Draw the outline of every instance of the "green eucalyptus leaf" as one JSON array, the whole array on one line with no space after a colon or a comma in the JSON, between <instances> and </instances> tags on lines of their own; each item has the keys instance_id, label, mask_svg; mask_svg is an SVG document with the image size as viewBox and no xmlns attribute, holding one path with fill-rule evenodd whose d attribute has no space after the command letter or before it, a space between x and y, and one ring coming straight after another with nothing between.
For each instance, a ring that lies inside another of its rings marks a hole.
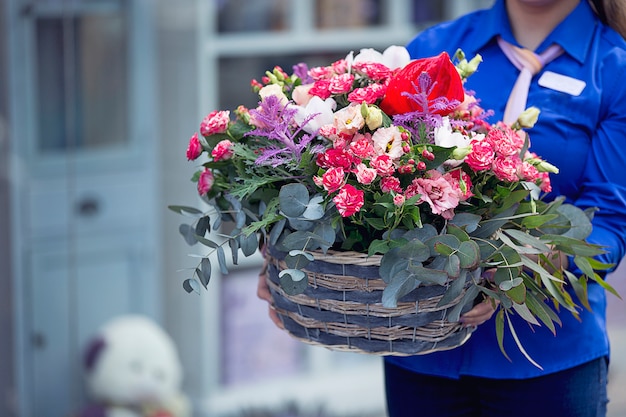
<instances>
[{"instance_id":1,"label":"green eucalyptus leaf","mask_svg":"<svg viewBox=\"0 0 626 417\"><path fill-rule=\"evenodd\" d=\"M404 245L399 248L397 252L399 256L412 262L417 262L419 263L424 262L430 258L430 249L425 244L418 240L415 239L408 242Z\"/></svg>"},{"instance_id":2,"label":"green eucalyptus leaf","mask_svg":"<svg viewBox=\"0 0 626 417\"><path fill-rule=\"evenodd\" d=\"M572 272L566 270L565 273L570 285L571 285L575 292L579 301L580 301L587 310L591 311L591 307L588 300L588 291L587 280L584 276L580 278L576 277Z\"/></svg>"},{"instance_id":3,"label":"green eucalyptus leaf","mask_svg":"<svg viewBox=\"0 0 626 417\"><path fill-rule=\"evenodd\" d=\"M196 225L195 232L196 235L204 237L208 231L209 233L210 231L210 220L209 216L205 216L201 218L200 218L197 223Z\"/></svg>"},{"instance_id":4,"label":"green eucalyptus leaf","mask_svg":"<svg viewBox=\"0 0 626 417\"><path fill-rule=\"evenodd\" d=\"M226 275L229 273L227 266L226 261L224 250L222 246L218 246L216 249L218 262L220 269L221 274Z\"/></svg>"},{"instance_id":5,"label":"green eucalyptus leaf","mask_svg":"<svg viewBox=\"0 0 626 417\"><path fill-rule=\"evenodd\" d=\"M307 205L305 210L302 214L302 217L308 220L317 220L321 219L324 215L324 208L322 204L323 202L323 196L317 195L312 198Z\"/></svg>"},{"instance_id":6,"label":"green eucalyptus leaf","mask_svg":"<svg viewBox=\"0 0 626 417\"><path fill-rule=\"evenodd\" d=\"M480 249L478 245L475 241L470 240L461 242L457 252L457 254L460 260L460 264L461 268L472 269L478 267L480 263Z\"/></svg>"},{"instance_id":7,"label":"green eucalyptus leaf","mask_svg":"<svg viewBox=\"0 0 626 417\"><path fill-rule=\"evenodd\" d=\"M440 254L448 256L458 249L461 243L459 239L455 235L445 234L443 235L438 235L428 239L424 243L430 248L430 255L434 257Z\"/></svg>"},{"instance_id":8,"label":"green eucalyptus leaf","mask_svg":"<svg viewBox=\"0 0 626 417\"><path fill-rule=\"evenodd\" d=\"M508 291L523 284L523 278L519 277L514 278L506 280L499 283L499 288L503 291Z\"/></svg>"},{"instance_id":9,"label":"green eucalyptus leaf","mask_svg":"<svg viewBox=\"0 0 626 417\"><path fill-rule=\"evenodd\" d=\"M181 224L179 227L179 231L180 233L183 237L186 243L191 246L195 245L198 241L196 238L195 229L195 228L190 225L186 224Z\"/></svg>"},{"instance_id":10,"label":"green eucalyptus leaf","mask_svg":"<svg viewBox=\"0 0 626 417\"><path fill-rule=\"evenodd\" d=\"M211 278L211 269L212 267L209 259L207 258L203 258L200 264L199 273L197 274L199 278L201 283L206 289Z\"/></svg>"},{"instance_id":11,"label":"green eucalyptus leaf","mask_svg":"<svg viewBox=\"0 0 626 417\"><path fill-rule=\"evenodd\" d=\"M195 292L196 294L200 294L200 289L198 281L190 278L191 279L186 279L183 283L183 287L186 292L189 293Z\"/></svg>"},{"instance_id":12,"label":"green eucalyptus leaf","mask_svg":"<svg viewBox=\"0 0 626 417\"><path fill-rule=\"evenodd\" d=\"M543 370L543 368L535 361L532 358L526 351L518 337L512 322L508 316L508 314L507 313L506 321L508 325L510 331L519 350L523 355L526 359L539 369Z\"/></svg>"},{"instance_id":13,"label":"green eucalyptus leaf","mask_svg":"<svg viewBox=\"0 0 626 417\"><path fill-rule=\"evenodd\" d=\"M450 224L454 225L464 230L468 233L472 233L479 227L479 223L481 220L481 216L475 214L469 213L458 213L450 220Z\"/></svg>"},{"instance_id":14,"label":"green eucalyptus leaf","mask_svg":"<svg viewBox=\"0 0 626 417\"><path fill-rule=\"evenodd\" d=\"M271 229L269 236L270 244L272 245L276 245L283 231L287 221L285 217L274 224Z\"/></svg>"},{"instance_id":15,"label":"green eucalyptus leaf","mask_svg":"<svg viewBox=\"0 0 626 417\"><path fill-rule=\"evenodd\" d=\"M416 239L422 242L426 242L427 240L436 236L439 234L437 230L433 225L429 224L425 224L420 228L415 228L408 231L403 234L402 237L407 240L412 240Z\"/></svg>"},{"instance_id":16,"label":"green eucalyptus leaf","mask_svg":"<svg viewBox=\"0 0 626 417\"><path fill-rule=\"evenodd\" d=\"M307 220L305 219L288 217L288 220L289 226L292 230L299 231L312 231L316 224L316 222Z\"/></svg>"},{"instance_id":17,"label":"green eucalyptus leaf","mask_svg":"<svg viewBox=\"0 0 626 417\"><path fill-rule=\"evenodd\" d=\"M472 285L468 287L460 302L447 312L447 319L451 322L458 322L460 318L461 312L468 303L473 303L476 298L480 292L478 285Z\"/></svg>"},{"instance_id":18,"label":"green eucalyptus leaf","mask_svg":"<svg viewBox=\"0 0 626 417\"><path fill-rule=\"evenodd\" d=\"M541 253L549 253L551 249L546 244L536 237L522 231L514 229L505 229L497 236L503 239L502 235L506 235L516 240L521 245L515 245L509 241L503 242L512 247L518 252L523 253L532 253L536 254Z\"/></svg>"},{"instance_id":19,"label":"green eucalyptus leaf","mask_svg":"<svg viewBox=\"0 0 626 417\"><path fill-rule=\"evenodd\" d=\"M390 249L389 242L385 240L374 239L370 244L368 248L368 256L371 256L375 254L383 254L387 253Z\"/></svg>"},{"instance_id":20,"label":"green eucalyptus leaf","mask_svg":"<svg viewBox=\"0 0 626 417\"><path fill-rule=\"evenodd\" d=\"M539 326L540 326L540 324L536 317L535 317L526 305L527 304L523 304L513 303L512 306L516 313L518 314L525 320L529 323Z\"/></svg>"},{"instance_id":21,"label":"green eucalyptus leaf","mask_svg":"<svg viewBox=\"0 0 626 417\"><path fill-rule=\"evenodd\" d=\"M395 275L399 274L401 270L402 271L407 269L409 264L408 260L398 255L398 248L394 248L386 253L382 258L379 269L379 274L383 281L389 284Z\"/></svg>"},{"instance_id":22,"label":"green eucalyptus leaf","mask_svg":"<svg viewBox=\"0 0 626 417\"><path fill-rule=\"evenodd\" d=\"M516 286L514 282L512 287L505 291L507 295L514 303L519 304L524 304L526 300L526 296L527 292L526 286L522 284Z\"/></svg>"},{"instance_id":23,"label":"green eucalyptus leaf","mask_svg":"<svg viewBox=\"0 0 626 417\"><path fill-rule=\"evenodd\" d=\"M456 237L462 242L468 241L470 240L470 236L460 227L453 224L448 224L447 229L446 228L447 233L452 235Z\"/></svg>"},{"instance_id":24,"label":"green eucalyptus leaf","mask_svg":"<svg viewBox=\"0 0 626 417\"><path fill-rule=\"evenodd\" d=\"M298 250L291 250L285 257L285 261L288 268L293 269L300 269L305 268L308 264L314 260L313 255L307 252Z\"/></svg>"},{"instance_id":25,"label":"green eucalyptus leaf","mask_svg":"<svg viewBox=\"0 0 626 417\"><path fill-rule=\"evenodd\" d=\"M460 274L456 279L452 280L449 286L437 305L437 307L441 307L453 302L455 300L461 295L463 290L465 286L467 271L462 270Z\"/></svg>"},{"instance_id":26,"label":"green eucalyptus leaf","mask_svg":"<svg viewBox=\"0 0 626 417\"><path fill-rule=\"evenodd\" d=\"M517 205L515 205L502 212L490 219L482 221L478 229L470 233L471 236L479 238L489 238L499 229L506 224L515 213L517 209Z\"/></svg>"},{"instance_id":27,"label":"green eucalyptus leaf","mask_svg":"<svg viewBox=\"0 0 626 417\"><path fill-rule=\"evenodd\" d=\"M253 255L257 250L259 246L258 235L256 234L251 234L247 236L242 234L239 238L239 244L243 254L247 257Z\"/></svg>"},{"instance_id":28,"label":"green eucalyptus leaf","mask_svg":"<svg viewBox=\"0 0 626 417\"><path fill-rule=\"evenodd\" d=\"M240 240L239 236L229 237L228 241L231 253L233 264L236 265L238 264L238 257L240 245Z\"/></svg>"},{"instance_id":29,"label":"green eucalyptus leaf","mask_svg":"<svg viewBox=\"0 0 626 417\"><path fill-rule=\"evenodd\" d=\"M449 278L446 271L437 270L425 267L420 264L411 264L410 262L407 268L412 274L414 274L419 281L424 282L440 285L445 285Z\"/></svg>"},{"instance_id":30,"label":"green eucalyptus leaf","mask_svg":"<svg viewBox=\"0 0 626 417\"><path fill-rule=\"evenodd\" d=\"M522 227L529 229L534 229L538 228L551 221L552 221L559 216L555 214L539 215L541 214L533 214L535 215L530 215L524 218L521 223Z\"/></svg>"},{"instance_id":31,"label":"green eucalyptus leaf","mask_svg":"<svg viewBox=\"0 0 626 417\"><path fill-rule=\"evenodd\" d=\"M305 185L294 183L282 186L279 195L280 210L288 217L296 218L302 215L307 208L309 201L309 193Z\"/></svg>"},{"instance_id":32,"label":"green eucalyptus leaf","mask_svg":"<svg viewBox=\"0 0 626 417\"><path fill-rule=\"evenodd\" d=\"M286 236L280 243L280 247L286 251L293 250L315 250L325 245L329 245L329 242L325 241L322 237L314 233L305 231L296 231Z\"/></svg>"},{"instance_id":33,"label":"green eucalyptus leaf","mask_svg":"<svg viewBox=\"0 0 626 417\"><path fill-rule=\"evenodd\" d=\"M335 241L336 235L336 231L329 222L324 221L320 222L316 222L316 226L312 232L320 237L319 245L321 250L325 253L332 245Z\"/></svg>"},{"instance_id":34,"label":"green eucalyptus leaf","mask_svg":"<svg viewBox=\"0 0 626 417\"><path fill-rule=\"evenodd\" d=\"M498 344L501 352L510 362L511 360L505 350L504 345L504 310L500 309L496 315L495 322L496 320L496 332Z\"/></svg>"},{"instance_id":35,"label":"green eucalyptus leaf","mask_svg":"<svg viewBox=\"0 0 626 417\"><path fill-rule=\"evenodd\" d=\"M461 272L461 262L458 256L453 254L446 258L445 271L450 278L458 278Z\"/></svg>"},{"instance_id":36,"label":"green eucalyptus leaf","mask_svg":"<svg viewBox=\"0 0 626 417\"><path fill-rule=\"evenodd\" d=\"M304 292L308 286L308 281L307 276L305 272L297 269L284 269L279 273L279 277L280 287L289 295L296 295L300 294Z\"/></svg>"},{"instance_id":37,"label":"green eucalyptus leaf","mask_svg":"<svg viewBox=\"0 0 626 417\"><path fill-rule=\"evenodd\" d=\"M536 298L536 295L529 291L526 295L526 304L529 309L543 324L547 326L554 335L556 335L556 330L555 323L551 317L550 313L554 314L552 310L547 305Z\"/></svg>"},{"instance_id":38,"label":"green eucalyptus leaf","mask_svg":"<svg viewBox=\"0 0 626 417\"><path fill-rule=\"evenodd\" d=\"M184 215L188 214L191 215L203 215L202 211L192 207L177 205L168 205L168 209L169 209L179 214Z\"/></svg>"},{"instance_id":39,"label":"green eucalyptus leaf","mask_svg":"<svg viewBox=\"0 0 626 417\"><path fill-rule=\"evenodd\" d=\"M218 247L218 244L215 242L209 239L195 235L196 236L194 236L197 241L205 246L209 247L214 249Z\"/></svg>"},{"instance_id":40,"label":"green eucalyptus leaf","mask_svg":"<svg viewBox=\"0 0 626 417\"><path fill-rule=\"evenodd\" d=\"M396 308L398 300L412 291L421 283L416 279L414 275L405 270L402 270L393 276L388 284L384 289L382 295L382 306L389 308Z\"/></svg>"}]
</instances>

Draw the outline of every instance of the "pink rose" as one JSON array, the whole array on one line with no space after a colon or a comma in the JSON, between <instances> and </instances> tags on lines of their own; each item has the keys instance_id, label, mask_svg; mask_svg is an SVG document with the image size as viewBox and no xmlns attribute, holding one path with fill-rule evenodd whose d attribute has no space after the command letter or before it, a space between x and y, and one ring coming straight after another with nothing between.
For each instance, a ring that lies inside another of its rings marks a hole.
<instances>
[{"instance_id":1,"label":"pink rose","mask_svg":"<svg viewBox=\"0 0 626 417\"><path fill-rule=\"evenodd\" d=\"M552 191L551 182L550 177L548 172L542 172L540 173L541 181L539 185L542 192L548 193Z\"/></svg>"},{"instance_id":2,"label":"pink rose","mask_svg":"<svg viewBox=\"0 0 626 417\"><path fill-rule=\"evenodd\" d=\"M472 170L476 172L486 170L490 168L495 157L495 151L491 142L487 140L481 140L477 141L475 140L470 143L471 149L470 153L466 157L465 161Z\"/></svg>"},{"instance_id":3,"label":"pink rose","mask_svg":"<svg viewBox=\"0 0 626 417\"><path fill-rule=\"evenodd\" d=\"M374 62L354 62L353 68L357 71L364 74L371 79L375 81L381 81L387 78L391 75L392 71L386 66L380 63Z\"/></svg>"},{"instance_id":4,"label":"pink rose","mask_svg":"<svg viewBox=\"0 0 626 417\"><path fill-rule=\"evenodd\" d=\"M356 166L355 172L358 182L365 185L371 184L377 176L377 172L376 169L368 168L365 164L361 163Z\"/></svg>"},{"instance_id":5,"label":"pink rose","mask_svg":"<svg viewBox=\"0 0 626 417\"><path fill-rule=\"evenodd\" d=\"M524 181L535 182L541 179L540 174L536 167L528 162L523 161L519 168L518 176L524 180Z\"/></svg>"},{"instance_id":6,"label":"pink rose","mask_svg":"<svg viewBox=\"0 0 626 417\"><path fill-rule=\"evenodd\" d=\"M495 151L499 154L507 156L512 155L519 154L524 145L524 137L520 137L519 132L514 131L509 127L505 125L498 125L498 128L491 129L486 137L494 146Z\"/></svg>"},{"instance_id":7,"label":"pink rose","mask_svg":"<svg viewBox=\"0 0 626 417\"><path fill-rule=\"evenodd\" d=\"M497 156L493 162L492 168L495 175L498 179L503 181L514 182L519 180L518 173L521 165L521 161L519 157L515 156Z\"/></svg>"},{"instance_id":8,"label":"pink rose","mask_svg":"<svg viewBox=\"0 0 626 417\"><path fill-rule=\"evenodd\" d=\"M227 160L231 158L233 154L232 146L232 142L229 140L221 140L215 147L212 151L211 154L214 160L214 161Z\"/></svg>"},{"instance_id":9,"label":"pink rose","mask_svg":"<svg viewBox=\"0 0 626 417\"><path fill-rule=\"evenodd\" d=\"M337 190L343 186L345 178L345 174L344 170L340 167L332 167L322 175L322 184L325 190L331 193Z\"/></svg>"},{"instance_id":10,"label":"pink rose","mask_svg":"<svg viewBox=\"0 0 626 417\"><path fill-rule=\"evenodd\" d=\"M405 202L406 201L405 196L404 196L401 194L397 194L393 197L393 201L394 205L399 207L403 205Z\"/></svg>"},{"instance_id":11,"label":"pink rose","mask_svg":"<svg viewBox=\"0 0 626 417\"><path fill-rule=\"evenodd\" d=\"M350 171L354 165L360 162L357 158L352 155L347 151L341 148L332 148L327 150L323 153L318 155L317 160L317 165L323 168L340 167L346 171Z\"/></svg>"},{"instance_id":12,"label":"pink rose","mask_svg":"<svg viewBox=\"0 0 626 417\"><path fill-rule=\"evenodd\" d=\"M363 159L367 159L375 155L375 151L370 139L366 136L357 134L349 146L349 151L359 158Z\"/></svg>"},{"instance_id":13,"label":"pink rose","mask_svg":"<svg viewBox=\"0 0 626 417\"><path fill-rule=\"evenodd\" d=\"M228 128L230 121L230 111L213 111L202 120L200 127L200 132L204 137L209 136L215 134L224 133Z\"/></svg>"},{"instance_id":14,"label":"pink rose","mask_svg":"<svg viewBox=\"0 0 626 417\"><path fill-rule=\"evenodd\" d=\"M386 87L380 84L372 84L365 87L360 87L355 89L348 94L348 101L352 103L360 104L364 102L368 104L373 104L385 95Z\"/></svg>"},{"instance_id":15,"label":"pink rose","mask_svg":"<svg viewBox=\"0 0 626 417\"><path fill-rule=\"evenodd\" d=\"M333 199L336 207L342 217L348 217L354 214L360 210L364 204L364 194L362 190L359 190L350 184L346 184Z\"/></svg>"},{"instance_id":16,"label":"pink rose","mask_svg":"<svg viewBox=\"0 0 626 417\"><path fill-rule=\"evenodd\" d=\"M331 64L332 71L337 74L345 73L348 72L348 62L344 59L340 59Z\"/></svg>"},{"instance_id":17,"label":"pink rose","mask_svg":"<svg viewBox=\"0 0 626 417\"><path fill-rule=\"evenodd\" d=\"M392 192L401 193L402 189L400 184L400 180L397 178L392 176L388 176L380 179L380 187L382 192L387 193Z\"/></svg>"},{"instance_id":18,"label":"pink rose","mask_svg":"<svg viewBox=\"0 0 626 417\"><path fill-rule=\"evenodd\" d=\"M309 74L313 79L313 80L317 81L330 78L333 74L334 72L332 68L333 67L325 66L323 67L316 67L312 68L309 70Z\"/></svg>"},{"instance_id":19,"label":"pink rose","mask_svg":"<svg viewBox=\"0 0 626 417\"><path fill-rule=\"evenodd\" d=\"M331 94L343 94L348 92L351 90L354 79L354 75L347 73L338 75L331 78L329 86L329 90Z\"/></svg>"},{"instance_id":20,"label":"pink rose","mask_svg":"<svg viewBox=\"0 0 626 417\"><path fill-rule=\"evenodd\" d=\"M388 176L393 175L396 169L392 159L387 155L379 155L375 157L370 161L370 167L374 168L380 176L384 177Z\"/></svg>"},{"instance_id":21,"label":"pink rose","mask_svg":"<svg viewBox=\"0 0 626 417\"><path fill-rule=\"evenodd\" d=\"M212 172L207 168L200 174L198 180L197 187L199 195L203 195L208 193L211 189L213 185L214 181L214 177Z\"/></svg>"},{"instance_id":22,"label":"pink rose","mask_svg":"<svg viewBox=\"0 0 626 417\"><path fill-rule=\"evenodd\" d=\"M187 158L189 161L197 159L201 154L203 149L199 140L198 133L194 133L190 139L186 153Z\"/></svg>"},{"instance_id":23,"label":"pink rose","mask_svg":"<svg viewBox=\"0 0 626 417\"><path fill-rule=\"evenodd\" d=\"M322 79L314 82L314 83L311 87L308 92L311 96L315 96L319 97L323 100L325 100L331 96L329 89L330 85L330 80L326 79Z\"/></svg>"}]
</instances>

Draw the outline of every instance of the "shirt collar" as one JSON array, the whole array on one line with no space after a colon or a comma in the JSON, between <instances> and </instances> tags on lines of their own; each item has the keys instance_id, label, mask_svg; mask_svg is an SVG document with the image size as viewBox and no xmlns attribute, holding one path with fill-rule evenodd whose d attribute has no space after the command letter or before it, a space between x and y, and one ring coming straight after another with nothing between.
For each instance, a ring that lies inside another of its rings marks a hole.
<instances>
[{"instance_id":1,"label":"shirt collar","mask_svg":"<svg viewBox=\"0 0 626 417\"><path fill-rule=\"evenodd\" d=\"M581 63L585 62L592 40L594 30L581 30L581 28L591 29L599 24L599 20L593 11L587 0L581 0L579 4L566 19L557 26L538 48L539 53L555 42L562 46L565 52ZM476 23L477 30L476 34L477 45L479 49L499 36L513 44L517 44L513 36L505 5L505 0L496 0L494 6L486 13L482 14L480 19Z\"/></svg>"}]
</instances>

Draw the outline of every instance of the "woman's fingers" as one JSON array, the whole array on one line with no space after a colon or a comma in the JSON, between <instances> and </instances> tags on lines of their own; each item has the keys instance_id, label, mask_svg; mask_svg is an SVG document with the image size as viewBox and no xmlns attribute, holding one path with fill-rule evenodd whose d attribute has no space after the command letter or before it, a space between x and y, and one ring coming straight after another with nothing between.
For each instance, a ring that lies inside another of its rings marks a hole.
<instances>
[{"instance_id":1,"label":"woman's fingers","mask_svg":"<svg viewBox=\"0 0 626 417\"><path fill-rule=\"evenodd\" d=\"M489 320L495 311L495 306L491 300L485 300L475 306L469 311L461 316L460 322L467 326L477 326Z\"/></svg>"},{"instance_id":2,"label":"woman's fingers","mask_svg":"<svg viewBox=\"0 0 626 417\"><path fill-rule=\"evenodd\" d=\"M269 316L276 326L282 329L285 329L282 321L275 310L272 304L272 299L270 290L266 280L268 271L268 260L266 259L260 272L259 272L257 288L257 296L261 299L267 301L269 304Z\"/></svg>"}]
</instances>

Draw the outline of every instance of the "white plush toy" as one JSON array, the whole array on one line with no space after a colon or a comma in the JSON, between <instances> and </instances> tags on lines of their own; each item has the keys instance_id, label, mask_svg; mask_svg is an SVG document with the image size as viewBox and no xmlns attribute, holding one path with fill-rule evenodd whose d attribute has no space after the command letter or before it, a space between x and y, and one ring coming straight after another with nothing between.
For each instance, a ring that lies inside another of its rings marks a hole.
<instances>
[{"instance_id":1,"label":"white plush toy","mask_svg":"<svg viewBox=\"0 0 626 417\"><path fill-rule=\"evenodd\" d=\"M116 318L105 324L88 346L85 353L85 371L89 392L94 402L80 413L78 417L187 417L191 415L188 399L181 393L182 369L177 350L173 342L163 329L147 317L136 315L128 315Z\"/></svg>"}]
</instances>

